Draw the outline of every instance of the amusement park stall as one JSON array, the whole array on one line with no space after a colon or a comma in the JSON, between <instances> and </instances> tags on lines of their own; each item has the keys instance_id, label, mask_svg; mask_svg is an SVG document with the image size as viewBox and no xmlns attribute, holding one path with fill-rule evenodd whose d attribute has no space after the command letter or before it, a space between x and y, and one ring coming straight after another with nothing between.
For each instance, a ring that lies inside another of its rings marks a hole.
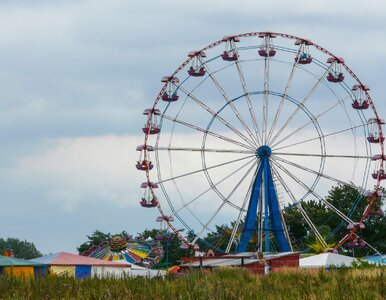
<instances>
[{"instance_id":1,"label":"amusement park stall","mask_svg":"<svg viewBox=\"0 0 386 300\"><path fill-rule=\"evenodd\" d=\"M54 274L60 276L66 276L78 278L83 278L95 276L100 277L117 277L130 276L131 266L129 263L123 262L119 263L101 260L64 252L57 253L30 260L37 263L47 264L49 267L49 274Z\"/></svg>"},{"instance_id":2,"label":"amusement park stall","mask_svg":"<svg viewBox=\"0 0 386 300\"><path fill-rule=\"evenodd\" d=\"M264 273L267 266L269 266L269 270L273 271L277 271L283 268L297 268L299 265L300 252L267 253L260 257L255 254L257 253L247 252L234 254L219 255L182 259L186 262L179 266L181 271L185 272L191 269L200 268L211 269L221 267L240 267L245 268L255 273Z\"/></svg>"},{"instance_id":3,"label":"amusement park stall","mask_svg":"<svg viewBox=\"0 0 386 300\"><path fill-rule=\"evenodd\" d=\"M302 268L326 268L334 266L335 267L349 267L351 266L353 262L358 261L355 258L347 256L334 253L324 253L316 255L315 255L303 258L300 259L299 266Z\"/></svg>"},{"instance_id":4,"label":"amusement park stall","mask_svg":"<svg viewBox=\"0 0 386 300\"><path fill-rule=\"evenodd\" d=\"M22 259L19 259L0 255L0 274L4 274L10 276L20 277L27 278L34 277L46 273L47 267L44 263L34 262Z\"/></svg>"}]
</instances>

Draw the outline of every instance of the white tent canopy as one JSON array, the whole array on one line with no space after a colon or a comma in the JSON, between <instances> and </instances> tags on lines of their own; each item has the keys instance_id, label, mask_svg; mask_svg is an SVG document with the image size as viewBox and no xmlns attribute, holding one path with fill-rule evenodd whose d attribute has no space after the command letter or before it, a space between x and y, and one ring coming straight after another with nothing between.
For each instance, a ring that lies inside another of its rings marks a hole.
<instances>
[{"instance_id":1,"label":"white tent canopy","mask_svg":"<svg viewBox=\"0 0 386 300\"><path fill-rule=\"evenodd\" d=\"M134 277L136 277L138 276L151 278L156 277L164 277L165 275L165 271L163 270L158 270L150 269L140 266L134 264L130 264L131 266L130 271L127 275ZM115 262L122 263L128 263L127 261L123 260L119 260Z\"/></svg>"},{"instance_id":2,"label":"white tent canopy","mask_svg":"<svg viewBox=\"0 0 386 300\"><path fill-rule=\"evenodd\" d=\"M335 266L336 267L343 267L341 266L349 267L353 264L351 263L355 261L358 260L352 257L351 257L333 253L325 253L321 254L308 257L302 258L301 258L299 262L299 266L302 268L315 268Z\"/></svg>"}]
</instances>

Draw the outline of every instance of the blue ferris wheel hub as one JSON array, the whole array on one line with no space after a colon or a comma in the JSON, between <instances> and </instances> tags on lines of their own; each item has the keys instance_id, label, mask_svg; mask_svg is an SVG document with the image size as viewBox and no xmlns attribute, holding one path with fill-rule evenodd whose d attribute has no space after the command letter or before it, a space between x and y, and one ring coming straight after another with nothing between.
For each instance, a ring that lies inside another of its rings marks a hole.
<instances>
[{"instance_id":1,"label":"blue ferris wheel hub","mask_svg":"<svg viewBox=\"0 0 386 300\"><path fill-rule=\"evenodd\" d=\"M266 145L262 145L264 146L259 147L256 153L256 155L260 157L260 158L269 157L272 153L272 151L270 147Z\"/></svg>"}]
</instances>

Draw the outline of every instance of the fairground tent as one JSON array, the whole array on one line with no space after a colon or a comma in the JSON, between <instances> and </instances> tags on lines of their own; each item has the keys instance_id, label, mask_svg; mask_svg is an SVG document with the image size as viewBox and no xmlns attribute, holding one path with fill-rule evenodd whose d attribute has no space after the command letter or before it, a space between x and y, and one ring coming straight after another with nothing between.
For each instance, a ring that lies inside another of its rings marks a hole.
<instances>
[{"instance_id":1,"label":"fairground tent","mask_svg":"<svg viewBox=\"0 0 386 300\"><path fill-rule=\"evenodd\" d=\"M356 259L352 257L342 255L333 253L325 253L321 254L308 257L302 258L301 258L299 262L299 266L302 268L320 268L324 267L325 268L333 266L338 267L350 267L355 260L356 262Z\"/></svg>"},{"instance_id":2,"label":"fairground tent","mask_svg":"<svg viewBox=\"0 0 386 300\"><path fill-rule=\"evenodd\" d=\"M131 265L130 276L136 277L138 276L151 278L154 277L163 277L165 276L165 272L164 270L160 270L152 269L147 268L133 264ZM121 260L116 262L123 262L127 263L127 261L125 260Z\"/></svg>"},{"instance_id":3,"label":"fairground tent","mask_svg":"<svg viewBox=\"0 0 386 300\"><path fill-rule=\"evenodd\" d=\"M3 274L11 276L28 278L29 277L33 277L45 274L47 270L47 266L42 263L29 261L27 260L19 259L0 255L0 274Z\"/></svg>"},{"instance_id":4,"label":"fairground tent","mask_svg":"<svg viewBox=\"0 0 386 300\"><path fill-rule=\"evenodd\" d=\"M377 255L373 256L364 257L362 258L372 263L383 264L381 265L386 265L386 255Z\"/></svg>"},{"instance_id":5,"label":"fairground tent","mask_svg":"<svg viewBox=\"0 0 386 300\"><path fill-rule=\"evenodd\" d=\"M84 278L93 276L102 277L116 277L131 276L131 265L128 263L120 263L101 260L78 255L64 252L57 253L30 260L34 262L46 264L49 266L49 274L54 274L60 276L66 276L80 278Z\"/></svg>"}]
</instances>

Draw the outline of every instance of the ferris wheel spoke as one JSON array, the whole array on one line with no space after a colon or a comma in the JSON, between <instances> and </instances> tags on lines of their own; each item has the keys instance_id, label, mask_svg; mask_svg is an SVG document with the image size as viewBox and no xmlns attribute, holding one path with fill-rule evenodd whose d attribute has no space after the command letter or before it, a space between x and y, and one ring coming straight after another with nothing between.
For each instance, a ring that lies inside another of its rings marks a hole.
<instances>
[{"instance_id":1,"label":"ferris wheel spoke","mask_svg":"<svg viewBox=\"0 0 386 300\"><path fill-rule=\"evenodd\" d=\"M234 144L247 149L252 149L250 150L256 149L251 145L247 145L243 143L234 140L217 133L208 130L192 124L185 121L180 120L176 118L174 118L164 114L161 114L163 118L168 120L182 125L193 129L210 135L220 139Z\"/></svg>"},{"instance_id":2,"label":"ferris wheel spoke","mask_svg":"<svg viewBox=\"0 0 386 300\"><path fill-rule=\"evenodd\" d=\"M214 119L216 119L246 142L252 147L256 147L256 145L254 139L250 140L243 134L223 118L219 115L219 113L213 110L202 101L200 100L190 92L185 89L181 84L179 88L185 95L191 99L200 106L212 115ZM233 101L230 101L232 104L233 105Z\"/></svg>"},{"instance_id":3,"label":"ferris wheel spoke","mask_svg":"<svg viewBox=\"0 0 386 300\"><path fill-rule=\"evenodd\" d=\"M337 183L340 184L347 185L356 188L358 187L354 185L354 184L343 181L334 177L308 168L304 166L298 164L279 157L276 157L272 158L276 161L279 161L288 165L290 165L297 168L302 170L324 178Z\"/></svg>"},{"instance_id":4,"label":"ferris wheel spoke","mask_svg":"<svg viewBox=\"0 0 386 300\"><path fill-rule=\"evenodd\" d=\"M262 139L257 121L255 112L253 108L252 102L249 96L249 90L248 90L243 71L242 70L241 65L239 61L236 61L236 65L240 79L247 103L249 112L253 125L255 132L256 138L259 146L263 144Z\"/></svg>"},{"instance_id":5,"label":"ferris wheel spoke","mask_svg":"<svg viewBox=\"0 0 386 300\"><path fill-rule=\"evenodd\" d=\"M274 159L273 163L290 177L299 185L309 193L310 193L316 197L319 201L323 202L326 206L327 207L333 211L343 220L350 224L354 222L347 216L338 209L333 205L316 193L314 189L312 189L296 176L290 172L280 164L276 161Z\"/></svg>"},{"instance_id":6,"label":"ferris wheel spoke","mask_svg":"<svg viewBox=\"0 0 386 300\"><path fill-rule=\"evenodd\" d=\"M256 138L252 133L242 116L237 109L233 102L226 93L225 91L219 82L209 68L209 66L203 61L201 61L205 68L208 72L208 75L222 96L225 100L227 105L229 105L236 117L240 122L243 127L248 134L250 138L255 144L256 147L259 144Z\"/></svg>"},{"instance_id":7,"label":"ferris wheel spoke","mask_svg":"<svg viewBox=\"0 0 386 300\"><path fill-rule=\"evenodd\" d=\"M219 164L208 167L190 172L176 176L170 177L172 178L163 179L158 181L157 184L162 183L173 180L188 176L205 171L210 169L214 169L220 167L230 164L238 162L252 157L255 157L255 155L251 155L249 156L248 156L233 160L229 161Z\"/></svg>"},{"instance_id":8,"label":"ferris wheel spoke","mask_svg":"<svg viewBox=\"0 0 386 300\"><path fill-rule=\"evenodd\" d=\"M245 213L245 208L250 198L251 193L253 186L253 184L257 175L257 172L259 168L259 166L258 166L252 179L245 197L244 199L240 210L236 221L231 234L229 242L226 249L225 253L229 253L232 245L234 242L237 234L238 228L240 224L244 211ZM260 160L259 163L258 165L260 165Z\"/></svg>"},{"instance_id":9,"label":"ferris wheel spoke","mask_svg":"<svg viewBox=\"0 0 386 300\"><path fill-rule=\"evenodd\" d=\"M335 103L324 111L310 120L305 124L295 130L278 141L276 143L272 144L272 147L274 147L278 145L286 140L290 137L294 135L300 131L305 128L312 123L314 123L323 116L327 114L327 113L331 111L339 105L343 105L342 104L346 99L350 98L350 94L345 97L340 99Z\"/></svg>"},{"instance_id":10,"label":"ferris wheel spoke","mask_svg":"<svg viewBox=\"0 0 386 300\"><path fill-rule=\"evenodd\" d=\"M272 153L275 155L293 156L314 157L321 157L338 158L342 158L361 159L371 159L372 157L373 156L369 156L351 155L345 155L335 154L331 155L325 154L320 154L302 153L297 152L295 153L291 153L277 152Z\"/></svg>"},{"instance_id":11,"label":"ferris wheel spoke","mask_svg":"<svg viewBox=\"0 0 386 300\"><path fill-rule=\"evenodd\" d=\"M295 110L285 122L283 126L279 129L274 137L268 142L271 144L275 142L275 141L289 124L304 105L311 97L315 91L316 91L323 79L329 71L331 67L330 65L323 74L317 81L313 86L306 96L302 101L297 107Z\"/></svg>"},{"instance_id":12,"label":"ferris wheel spoke","mask_svg":"<svg viewBox=\"0 0 386 300\"><path fill-rule=\"evenodd\" d=\"M322 138L328 137L339 134L345 132L353 130L357 128L363 127L368 125L369 124L366 123L362 124L351 127L337 131L327 134L322 135L312 138L295 143L279 147L280 148L274 148L273 151L275 151L291 147L299 145L305 143L321 139Z\"/></svg>"},{"instance_id":13,"label":"ferris wheel spoke","mask_svg":"<svg viewBox=\"0 0 386 300\"><path fill-rule=\"evenodd\" d=\"M267 142L267 129L268 115L269 95L269 68L270 56L268 55L264 60L264 91L263 112L263 118L262 120L263 124L262 128L263 134L263 139L264 137L263 143L266 144Z\"/></svg>"},{"instance_id":14,"label":"ferris wheel spoke","mask_svg":"<svg viewBox=\"0 0 386 300\"><path fill-rule=\"evenodd\" d=\"M195 148L175 147L170 147L172 146L167 147L163 147L157 146L159 147L154 147L154 150L178 151L195 152L205 152L224 153L230 153L249 154L254 154L257 152L253 150L247 150L227 149L220 149L200 148Z\"/></svg>"},{"instance_id":15,"label":"ferris wheel spoke","mask_svg":"<svg viewBox=\"0 0 386 300\"><path fill-rule=\"evenodd\" d=\"M272 165L272 168L273 172L278 179L280 183L283 187L287 194L295 205L295 206L299 211L303 218L305 220L309 227L314 233L319 242L326 247L327 247L327 245L324 239L311 219L303 208L301 202L302 201L297 200L293 193L281 176L274 165Z\"/></svg>"},{"instance_id":16,"label":"ferris wheel spoke","mask_svg":"<svg viewBox=\"0 0 386 300\"><path fill-rule=\"evenodd\" d=\"M190 205L194 202L198 200L207 193L213 189L213 187L216 187L226 180L230 178L232 176L237 173L255 160L255 158L252 159L235 170L232 170L232 172L220 180L209 187L209 188L202 192L191 200L187 202L180 208L174 211L172 215L173 216L177 214L182 210ZM203 227L205 225L200 221L200 223Z\"/></svg>"},{"instance_id":17,"label":"ferris wheel spoke","mask_svg":"<svg viewBox=\"0 0 386 300\"><path fill-rule=\"evenodd\" d=\"M291 71L288 80L282 96L277 110L273 121L268 135L267 141L269 141L275 128L277 122L281 113L284 103L285 99L288 95L288 90L289 90L293 80L298 64L300 58L300 54L301 50L304 46L303 42L299 47L297 54L298 59L293 63Z\"/></svg>"},{"instance_id":18,"label":"ferris wheel spoke","mask_svg":"<svg viewBox=\"0 0 386 300\"><path fill-rule=\"evenodd\" d=\"M231 200L229 200L247 177L249 174L254 168L255 164L253 164L248 170L244 176L240 179L232 190L217 209L213 215L212 215L208 221L199 232L196 236L192 242L194 244L197 240L201 238L203 233L207 230L209 225L211 224L214 219L225 206L225 204L229 204Z\"/></svg>"}]
</instances>

